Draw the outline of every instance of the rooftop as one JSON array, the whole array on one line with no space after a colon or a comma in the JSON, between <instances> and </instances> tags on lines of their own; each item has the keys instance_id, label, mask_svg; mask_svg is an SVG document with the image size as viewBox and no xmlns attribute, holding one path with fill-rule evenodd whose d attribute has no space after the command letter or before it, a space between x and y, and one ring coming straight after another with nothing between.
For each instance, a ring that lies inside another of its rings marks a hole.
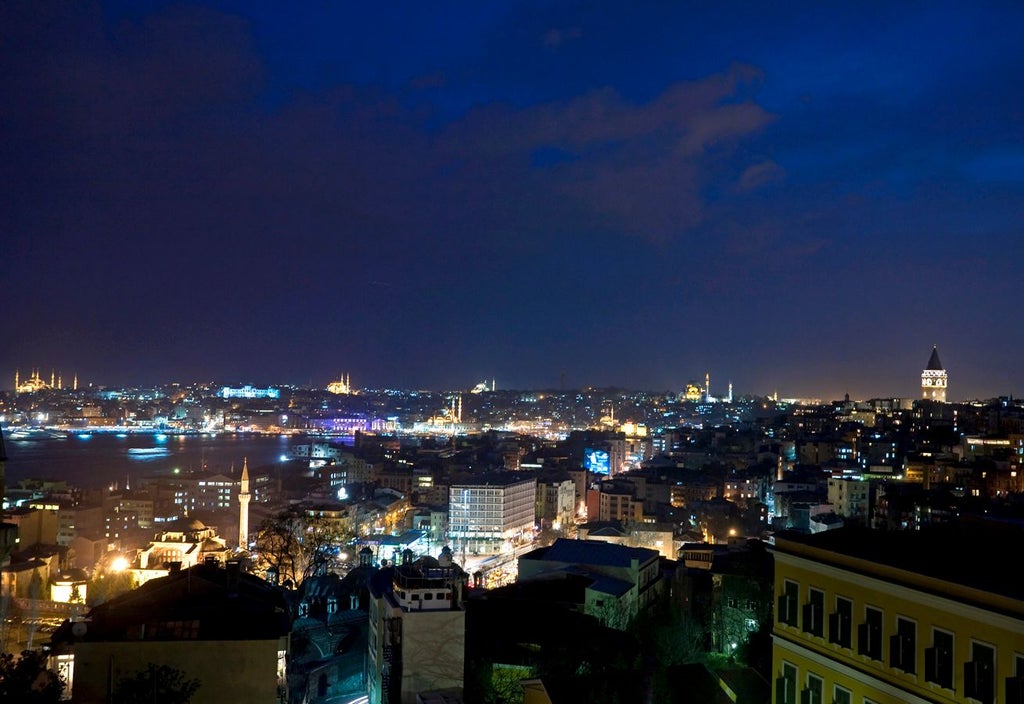
<instances>
[{"instance_id":1,"label":"rooftop","mask_svg":"<svg viewBox=\"0 0 1024 704\"><path fill-rule=\"evenodd\" d=\"M281 590L253 575L238 571L236 566L224 567L201 564L148 582L137 588L91 609L85 619L86 626L80 635L73 630L71 621L66 621L53 635L53 643L67 643L82 639L92 641L155 640L262 640L276 638L288 632L290 627L287 604ZM181 633L180 624L189 624L188 633Z\"/></svg>"},{"instance_id":2,"label":"rooftop","mask_svg":"<svg viewBox=\"0 0 1024 704\"><path fill-rule=\"evenodd\" d=\"M603 565L614 567L630 567L634 559L642 564L652 559L660 557L657 551L644 548L635 548L602 541L574 540L560 538L550 546L536 549L524 555L519 559L550 561L577 564Z\"/></svg>"},{"instance_id":3,"label":"rooftop","mask_svg":"<svg viewBox=\"0 0 1024 704\"><path fill-rule=\"evenodd\" d=\"M800 545L840 555L877 563L888 567L1017 600L1024 601L1024 582L1007 578L1006 567L1024 544L1024 528L1014 525L964 522L959 524L926 526L917 531L880 531L854 526L849 526L812 535L785 532L775 535L775 551L787 553L800 552ZM824 555L824 561L833 562Z\"/></svg>"}]
</instances>

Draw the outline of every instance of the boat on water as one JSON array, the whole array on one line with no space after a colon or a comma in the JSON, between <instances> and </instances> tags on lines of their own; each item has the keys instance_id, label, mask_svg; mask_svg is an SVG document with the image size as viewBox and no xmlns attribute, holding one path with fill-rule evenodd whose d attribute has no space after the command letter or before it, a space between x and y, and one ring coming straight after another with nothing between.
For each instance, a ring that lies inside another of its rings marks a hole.
<instances>
[{"instance_id":1,"label":"boat on water","mask_svg":"<svg viewBox=\"0 0 1024 704\"><path fill-rule=\"evenodd\" d=\"M11 430L7 433L8 438L12 440L28 441L39 440L44 440L67 439L67 434L62 432L39 427L33 427L31 428L19 428Z\"/></svg>"},{"instance_id":2,"label":"boat on water","mask_svg":"<svg viewBox=\"0 0 1024 704\"><path fill-rule=\"evenodd\" d=\"M169 454L170 452L166 447L159 447L157 448L129 448L126 453L133 456L160 456Z\"/></svg>"}]
</instances>

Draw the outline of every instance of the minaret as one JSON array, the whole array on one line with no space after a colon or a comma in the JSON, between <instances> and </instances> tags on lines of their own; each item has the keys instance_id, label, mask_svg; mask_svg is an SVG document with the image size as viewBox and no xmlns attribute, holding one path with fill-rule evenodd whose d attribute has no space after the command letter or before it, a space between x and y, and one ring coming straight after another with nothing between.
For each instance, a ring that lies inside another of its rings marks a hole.
<instances>
[{"instance_id":1,"label":"minaret","mask_svg":"<svg viewBox=\"0 0 1024 704\"><path fill-rule=\"evenodd\" d=\"M73 379L73 390L76 391L78 390L78 379L77 372L76 372Z\"/></svg>"},{"instance_id":2,"label":"minaret","mask_svg":"<svg viewBox=\"0 0 1024 704\"><path fill-rule=\"evenodd\" d=\"M948 376L939 359L937 352L937 346L934 346L926 368L922 372L921 381L922 399L946 402L947 394Z\"/></svg>"},{"instance_id":3,"label":"minaret","mask_svg":"<svg viewBox=\"0 0 1024 704\"><path fill-rule=\"evenodd\" d=\"M17 368L15 374L14 388L15 392L17 392L20 385L19 375L19 371Z\"/></svg>"},{"instance_id":4,"label":"minaret","mask_svg":"<svg viewBox=\"0 0 1024 704\"><path fill-rule=\"evenodd\" d=\"M240 482L240 491L238 497L240 506L239 519L239 527L238 544L241 549L247 549L248 545L248 526L250 493L249 490L249 478L247 466L247 457L243 462L243 467Z\"/></svg>"},{"instance_id":5,"label":"minaret","mask_svg":"<svg viewBox=\"0 0 1024 704\"><path fill-rule=\"evenodd\" d=\"M6 485L5 487L6 455L2 428L0 428L0 518L3 514L3 502L5 495ZM0 557L5 557L5 554L0 554Z\"/></svg>"}]
</instances>

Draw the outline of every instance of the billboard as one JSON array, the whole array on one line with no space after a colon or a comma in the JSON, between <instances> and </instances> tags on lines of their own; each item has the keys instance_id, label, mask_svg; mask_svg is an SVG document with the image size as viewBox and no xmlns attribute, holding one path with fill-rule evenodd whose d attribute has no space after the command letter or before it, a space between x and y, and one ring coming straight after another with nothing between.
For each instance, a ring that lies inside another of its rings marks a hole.
<instances>
[{"instance_id":1,"label":"billboard","mask_svg":"<svg viewBox=\"0 0 1024 704\"><path fill-rule=\"evenodd\" d=\"M587 470L596 474L610 475L610 464L608 451L600 449L586 448L584 455L584 465Z\"/></svg>"}]
</instances>

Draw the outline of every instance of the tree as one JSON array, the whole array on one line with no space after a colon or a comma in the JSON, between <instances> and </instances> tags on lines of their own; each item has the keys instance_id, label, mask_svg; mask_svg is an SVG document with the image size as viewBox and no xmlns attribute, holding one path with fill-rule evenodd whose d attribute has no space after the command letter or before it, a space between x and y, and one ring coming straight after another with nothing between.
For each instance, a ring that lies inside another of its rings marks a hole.
<instances>
[{"instance_id":1,"label":"tree","mask_svg":"<svg viewBox=\"0 0 1024 704\"><path fill-rule=\"evenodd\" d=\"M0 654L0 702L20 702L26 704L46 704L59 701L65 684L55 673L47 669L46 656L39 651L25 650L19 656L9 653Z\"/></svg>"},{"instance_id":2,"label":"tree","mask_svg":"<svg viewBox=\"0 0 1024 704\"><path fill-rule=\"evenodd\" d=\"M310 576L326 574L335 560L336 550L350 540L352 533L345 523L330 518L310 515L299 507L291 507L263 521L258 530L255 542L256 561L261 569L275 568L282 582L290 580L296 586Z\"/></svg>"},{"instance_id":3,"label":"tree","mask_svg":"<svg viewBox=\"0 0 1024 704\"><path fill-rule=\"evenodd\" d=\"M200 686L200 681L196 679L186 680L183 672L169 666L149 663L146 668L119 680L114 690L112 700L114 704L151 704L156 701L165 704L188 704Z\"/></svg>"},{"instance_id":4,"label":"tree","mask_svg":"<svg viewBox=\"0 0 1024 704\"><path fill-rule=\"evenodd\" d=\"M107 571L96 574L87 584L87 606L94 607L131 590L135 587L133 575L127 571L116 572Z\"/></svg>"}]
</instances>

